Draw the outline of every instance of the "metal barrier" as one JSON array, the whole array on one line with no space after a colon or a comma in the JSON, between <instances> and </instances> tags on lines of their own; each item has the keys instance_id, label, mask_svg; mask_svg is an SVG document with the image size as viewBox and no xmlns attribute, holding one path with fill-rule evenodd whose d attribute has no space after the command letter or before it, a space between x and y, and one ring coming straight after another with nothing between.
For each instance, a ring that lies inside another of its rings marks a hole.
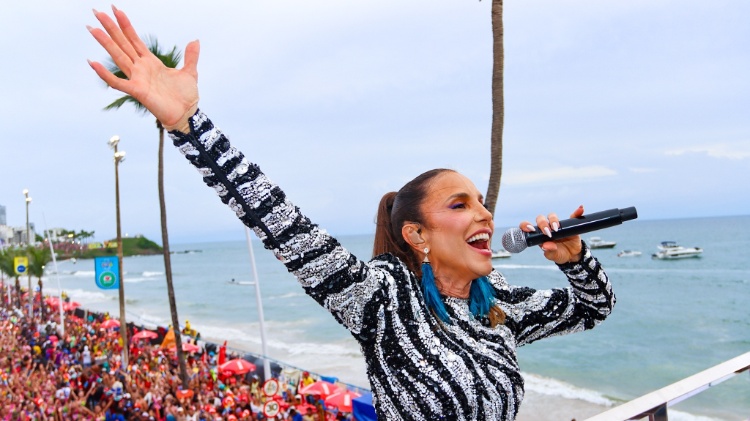
<instances>
[{"instance_id":1,"label":"metal barrier","mask_svg":"<svg viewBox=\"0 0 750 421\"><path fill-rule=\"evenodd\" d=\"M744 371L750 370L750 352L748 352L672 384L602 413L587 419L586 421L605 421L638 420L648 417L648 421L668 421L668 412L667 408L706 390Z\"/></svg>"}]
</instances>

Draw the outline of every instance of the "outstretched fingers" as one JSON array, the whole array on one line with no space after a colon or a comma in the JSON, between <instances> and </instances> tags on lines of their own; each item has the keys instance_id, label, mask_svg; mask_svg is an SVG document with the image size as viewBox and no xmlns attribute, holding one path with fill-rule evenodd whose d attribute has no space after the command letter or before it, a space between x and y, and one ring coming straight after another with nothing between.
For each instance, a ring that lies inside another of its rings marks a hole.
<instances>
[{"instance_id":1,"label":"outstretched fingers","mask_svg":"<svg viewBox=\"0 0 750 421\"><path fill-rule=\"evenodd\" d=\"M142 57L151 53L147 46L138 35L126 14L118 9L113 4L112 7L113 13L119 26L120 33L124 35L123 42L129 50L128 54L134 60L138 57Z\"/></svg>"},{"instance_id":2,"label":"outstretched fingers","mask_svg":"<svg viewBox=\"0 0 750 421\"><path fill-rule=\"evenodd\" d=\"M94 15L101 24L105 31L97 28L88 27L89 30L100 45L102 45L110 56L115 64L124 72L127 77L130 76L133 63L138 56L137 54L118 26L106 13L100 12L94 9Z\"/></svg>"}]
</instances>

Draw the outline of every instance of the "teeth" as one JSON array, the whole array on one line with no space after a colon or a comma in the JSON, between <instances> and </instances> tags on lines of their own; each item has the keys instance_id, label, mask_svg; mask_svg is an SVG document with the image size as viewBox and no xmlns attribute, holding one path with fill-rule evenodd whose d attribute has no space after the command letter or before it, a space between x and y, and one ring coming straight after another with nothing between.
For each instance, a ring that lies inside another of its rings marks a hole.
<instances>
[{"instance_id":1,"label":"teeth","mask_svg":"<svg viewBox=\"0 0 750 421\"><path fill-rule=\"evenodd\" d=\"M485 233L481 233L476 235L475 235L468 239L467 242L471 243L476 241L483 240L489 241L490 237L489 234Z\"/></svg>"}]
</instances>

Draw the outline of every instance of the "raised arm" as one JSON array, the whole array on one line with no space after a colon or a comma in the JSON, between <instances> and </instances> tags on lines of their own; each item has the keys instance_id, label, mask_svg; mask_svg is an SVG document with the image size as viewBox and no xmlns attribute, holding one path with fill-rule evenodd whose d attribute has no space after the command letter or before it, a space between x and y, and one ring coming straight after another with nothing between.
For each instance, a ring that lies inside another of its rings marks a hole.
<instances>
[{"instance_id":1,"label":"raised arm","mask_svg":"<svg viewBox=\"0 0 750 421\"><path fill-rule=\"evenodd\" d=\"M300 282L307 293L328 310L360 340L366 340L376 333L361 326L376 326L374 318L387 300L384 296L394 293L383 288L394 288L393 283L386 283L381 265L389 266L392 271L394 264L380 262L366 263L353 256L325 231L314 224L289 201L282 190L272 182L238 150L230 145L229 140L202 112L198 111L197 66L199 50L197 41L189 43L186 50L184 67L179 70L167 68L146 47L138 37L126 15L113 7L116 23L104 13L94 11L105 30L89 28L92 34L127 76L127 80L117 78L99 63L89 61L92 67L102 79L112 87L136 98L166 127L175 145L198 170L206 184L214 189L222 201L232 209L243 223L254 230L264 243Z\"/></svg>"}]
</instances>

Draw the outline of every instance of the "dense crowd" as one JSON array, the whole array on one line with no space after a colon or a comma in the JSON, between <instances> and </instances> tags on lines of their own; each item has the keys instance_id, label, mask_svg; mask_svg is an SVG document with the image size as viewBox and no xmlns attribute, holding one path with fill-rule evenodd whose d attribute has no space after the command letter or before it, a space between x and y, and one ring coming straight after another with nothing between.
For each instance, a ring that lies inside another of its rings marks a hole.
<instances>
[{"instance_id":1,"label":"dense crowd","mask_svg":"<svg viewBox=\"0 0 750 421\"><path fill-rule=\"evenodd\" d=\"M327 406L320 396L297 394L297 388L315 381L306 371L298 378L275 377L278 393L270 397L263 389L261 379L252 372L239 374L218 370L218 366L226 360L239 357L221 347L210 350L205 346L187 354L188 388L183 387L174 348L165 347L162 332L154 339L131 340L128 349L128 365L123 364L123 345L118 328L105 328L108 315L86 314L81 317L68 313L64 319L64 336L59 325L60 313L47 306L44 319L37 310L32 321L18 308L2 307L0 311L0 373L0 420L132 420L181 421L216 420L265 420L269 400L275 400L278 414L269 419L299 421L350 420L352 415Z\"/></svg>"}]
</instances>

